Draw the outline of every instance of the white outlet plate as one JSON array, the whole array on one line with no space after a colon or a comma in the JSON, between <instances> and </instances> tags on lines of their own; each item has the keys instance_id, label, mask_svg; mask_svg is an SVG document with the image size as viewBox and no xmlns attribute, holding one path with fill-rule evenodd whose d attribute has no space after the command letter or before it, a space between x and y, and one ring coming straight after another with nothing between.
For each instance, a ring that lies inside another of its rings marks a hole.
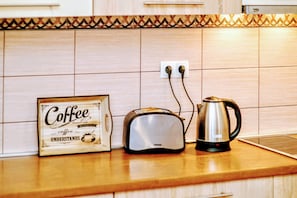
<instances>
[{"instance_id":1,"label":"white outlet plate","mask_svg":"<svg viewBox=\"0 0 297 198\"><path fill-rule=\"evenodd\" d=\"M168 74L166 72L166 68L167 66L171 66L172 67L172 71L171 78L181 78L181 73L179 72L179 68L182 64L185 68L185 72L184 77L189 77L189 62L186 60L182 60L184 61L161 61L160 66L160 78L168 78Z\"/></svg>"}]
</instances>

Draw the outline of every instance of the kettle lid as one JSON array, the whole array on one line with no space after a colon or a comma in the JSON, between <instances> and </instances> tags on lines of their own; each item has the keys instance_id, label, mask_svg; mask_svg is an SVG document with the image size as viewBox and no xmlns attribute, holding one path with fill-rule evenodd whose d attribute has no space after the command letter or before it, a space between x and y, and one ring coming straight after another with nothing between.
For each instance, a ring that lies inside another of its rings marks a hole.
<instances>
[{"instance_id":1,"label":"kettle lid","mask_svg":"<svg viewBox=\"0 0 297 198\"><path fill-rule=\"evenodd\" d=\"M222 102L223 100L222 99L215 96L211 96L209 97L208 97L204 99L203 98L203 102Z\"/></svg>"}]
</instances>

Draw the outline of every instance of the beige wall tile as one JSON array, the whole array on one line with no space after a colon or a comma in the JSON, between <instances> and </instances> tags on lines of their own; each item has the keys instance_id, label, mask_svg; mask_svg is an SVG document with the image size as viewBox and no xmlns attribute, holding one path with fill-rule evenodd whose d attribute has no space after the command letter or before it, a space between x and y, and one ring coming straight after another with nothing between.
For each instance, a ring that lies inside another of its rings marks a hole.
<instances>
[{"instance_id":1,"label":"beige wall tile","mask_svg":"<svg viewBox=\"0 0 297 198\"><path fill-rule=\"evenodd\" d=\"M122 142L123 134L123 126L124 116L113 116L113 128L111 140L111 144L112 148L119 148L123 147L123 140Z\"/></svg>"},{"instance_id":2,"label":"beige wall tile","mask_svg":"<svg viewBox=\"0 0 297 198\"><path fill-rule=\"evenodd\" d=\"M165 61L188 60L189 62L190 69L201 69L201 44L202 46L201 37L201 29L142 29L141 32L141 71L160 71L160 62Z\"/></svg>"},{"instance_id":3,"label":"beige wall tile","mask_svg":"<svg viewBox=\"0 0 297 198\"><path fill-rule=\"evenodd\" d=\"M69 30L65 31L48 31L44 30L40 31L35 30L33 31L9 31L5 32L5 75L11 76L20 75L36 75L59 74L74 74L74 31Z\"/></svg>"},{"instance_id":4,"label":"beige wall tile","mask_svg":"<svg viewBox=\"0 0 297 198\"><path fill-rule=\"evenodd\" d=\"M3 134L2 127L3 129L3 124L0 124L0 156L3 152L3 143L4 139L3 138Z\"/></svg>"},{"instance_id":5,"label":"beige wall tile","mask_svg":"<svg viewBox=\"0 0 297 198\"><path fill-rule=\"evenodd\" d=\"M33 153L33 154L38 152L38 140L37 129L36 127L37 123L35 122L26 122L24 123L8 123L4 124L4 129L3 134L4 132L3 150L3 154L22 153Z\"/></svg>"},{"instance_id":6,"label":"beige wall tile","mask_svg":"<svg viewBox=\"0 0 297 198\"><path fill-rule=\"evenodd\" d=\"M258 124L259 119L258 112L258 108L249 108L245 109L241 109L242 123L241 129L239 134L238 137L245 136L249 136L258 135L259 131L258 133L259 122ZM234 128L231 130L234 130L236 122L235 116L234 113L230 113L230 118L232 122L231 126ZM233 112L232 110L231 112Z\"/></svg>"},{"instance_id":7,"label":"beige wall tile","mask_svg":"<svg viewBox=\"0 0 297 198\"><path fill-rule=\"evenodd\" d=\"M119 73L115 74L95 74L77 75L75 82L76 83L75 90L75 95L93 95L110 94L110 107L112 115L118 116L121 115L126 115L130 111L136 108L139 108L140 82L140 75L137 73Z\"/></svg>"},{"instance_id":8,"label":"beige wall tile","mask_svg":"<svg viewBox=\"0 0 297 198\"><path fill-rule=\"evenodd\" d=\"M1 77L0 78L0 123L4 122L3 121L3 79L5 78Z\"/></svg>"},{"instance_id":9,"label":"beige wall tile","mask_svg":"<svg viewBox=\"0 0 297 198\"><path fill-rule=\"evenodd\" d=\"M197 133L196 130L197 114L197 109L195 106L195 111L191 122L187 132L185 136L186 142L196 142ZM186 131L186 126L187 128L189 121L190 123L191 112L183 112L181 115L181 117L185 119L184 122L184 126Z\"/></svg>"},{"instance_id":10,"label":"beige wall tile","mask_svg":"<svg viewBox=\"0 0 297 198\"><path fill-rule=\"evenodd\" d=\"M76 30L76 73L93 73L116 72L121 72L140 71L140 30Z\"/></svg>"},{"instance_id":11,"label":"beige wall tile","mask_svg":"<svg viewBox=\"0 0 297 198\"><path fill-rule=\"evenodd\" d=\"M141 107L159 107L169 109L175 112L178 112L178 105L175 100L172 94L169 83L168 79L160 78L159 72L143 72L141 75ZM195 104L196 105L201 99L201 70L192 70L189 78L185 78L185 85L187 89L190 96ZM174 91L182 107L182 111L192 111L192 106L189 101L183 89L180 79L176 78L172 78L172 83Z\"/></svg>"},{"instance_id":12,"label":"beige wall tile","mask_svg":"<svg viewBox=\"0 0 297 198\"><path fill-rule=\"evenodd\" d=\"M74 80L72 75L67 76L63 76L45 76L23 77L6 77L4 81L4 122L10 122L33 121L37 121L37 98L40 97L70 96L73 96L74 92Z\"/></svg>"},{"instance_id":13,"label":"beige wall tile","mask_svg":"<svg viewBox=\"0 0 297 198\"><path fill-rule=\"evenodd\" d=\"M203 29L203 69L218 68L230 68L253 67L258 67L258 28L243 29L245 28L208 28Z\"/></svg>"},{"instance_id":14,"label":"beige wall tile","mask_svg":"<svg viewBox=\"0 0 297 198\"><path fill-rule=\"evenodd\" d=\"M272 68L261 68L260 71L260 107L266 106L287 105L293 105L297 104L297 67L276 67Z\"/></svg>"},{"instance_id":15,"label":"beige wall tile","mask_svg":"<svg viewBox=\"0 0 297 198\"><path fill-rule=\"evenodd\" d=\"M225 98L230 98L234 100L241 108L248 107L258 107L258 69L254 68L250 68L248 69L238 69L204 70L203 73L203 89L202 94L203 98L211 96L215 96Z\"/></svg>"},{"instance_id":16,"label":"beige wall tile","mask_svg":"<svg viewBox=\"0 0 297 198\"><path fill-rule=\"evenodd\" d=\"M297 118L296 114L297 110L297 106L281 106L277 107L259 108L259 114L260 118L259 123L259 133L263 135L264 134L274 134L285 133L296 132L297 130L296 120Z\"/></svg>"},{"instance_id":17,"label":"beige wall tile","mask_svg":"<svg viewBox=\"0 0 297 198\"><path fill-rule=\"evenodd\" d=\"M297 66L297 57L296 53L297 45L297 28L260 28L260 66L264 67L267 66Z\"/></svg>"},{"instance_id":18,"label":"beige wall tile","mask_svg":"<svg viewBox=\"0 0 297 198\"><path fill-rule=\"evenodd\" d=\"M4 48L4 33L2 30L0 33L0 76L4 75L3 74L3 62Z\"/></svg>"}]
</instances>

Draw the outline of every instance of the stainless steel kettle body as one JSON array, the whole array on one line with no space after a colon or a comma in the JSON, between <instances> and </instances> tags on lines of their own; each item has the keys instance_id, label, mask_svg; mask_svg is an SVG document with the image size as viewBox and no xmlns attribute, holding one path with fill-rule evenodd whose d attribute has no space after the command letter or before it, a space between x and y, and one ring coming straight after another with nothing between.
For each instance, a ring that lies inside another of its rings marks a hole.
<instances>
[{"instance_id":1,"label":"stainless steel kettle body","mask_svg":"<svg viewBox=\"0 0 297 198\"><path fill-rule=\"evenodd\" d=\"M197 134L196 149L206 151L212 152L225 151L230 150L230 142L239 134L241 127L241 115L240 110L237 104L233 100L229 99L224 99L212 96L204 99L202 104L197 105L198 110L197 127ZM227 107L231 107L234 110L236 118L236 126L234 131L230 132L230 119Z\"/></svg>"}]
</instances>

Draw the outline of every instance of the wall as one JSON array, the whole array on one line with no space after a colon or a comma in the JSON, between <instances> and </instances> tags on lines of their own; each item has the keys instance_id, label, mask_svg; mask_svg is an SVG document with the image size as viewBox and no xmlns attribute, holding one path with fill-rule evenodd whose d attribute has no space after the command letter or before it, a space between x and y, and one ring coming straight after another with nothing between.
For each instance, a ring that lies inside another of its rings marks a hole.
<instances>
[{"instance_id":1,"label":"wall","mask_svg":"<svg viewBox=\"0 0 297 198\"><path fill-rule=\"evenodd\" d=\"M241 135L271 134L296 131L297 125L297 59L296 51L297 45L297 28L178 28L172 29L64 30L36 30L0 31L0 127L0 152L1 156L16 154L28 154L37 152L37 118L36 97L44 97L110 94L111 108L114 124L112 139L113 148L121 147L122 123L124 117L130 110L141 107L155 106L167 108L177 112L177 106L171 94L168 81L159 77L159 65L161 60L188 60L190 64L190 75L185 82L194 103L201 103L202 98L212 95L234 99L241 107L243 122ZM182 104L182 115L188 120L191 113L191 106L184 93L179 79L173 79L173 85ZM187 141L195 140L196 113L187 136Z\"/></svg>"}]
</instances>

